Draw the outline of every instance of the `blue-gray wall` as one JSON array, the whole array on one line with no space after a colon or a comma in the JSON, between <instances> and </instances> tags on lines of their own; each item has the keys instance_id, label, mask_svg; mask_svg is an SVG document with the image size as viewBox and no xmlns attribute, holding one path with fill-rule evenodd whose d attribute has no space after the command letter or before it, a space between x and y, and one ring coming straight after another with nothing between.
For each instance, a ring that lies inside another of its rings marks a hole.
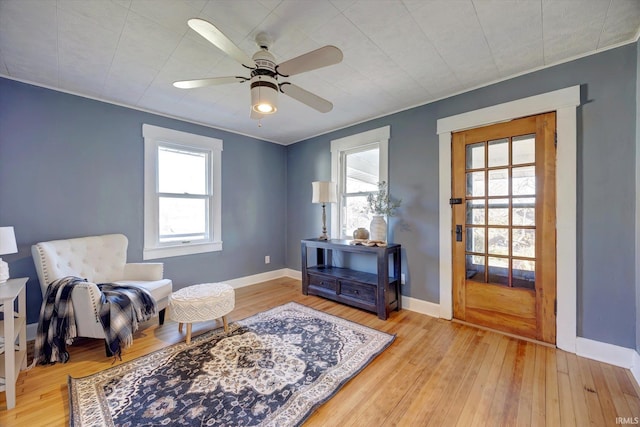
<instances>
[{"instance_id":1,"label":"blue-gray wall","mask_svg":"<svg viewBox=\"0 0 640 427\"><path fill-rule=\"evenodd\" d=\"M407 276L407 283L403 288L403 295L439 303L438 180L438 138L436 132L436 119L575 85L581 85L581 105L578 109L577 197L578 201L577 229L578 277L578 336L635 349L638 317L636 311L635 233L636 221L635 149L636 145L636 94L638 46L634 43L622 47L515 78L470 92L300 142L288 147L288 217L296 221L289 220L287 240L287 266L300 269L299 239L317 235L319 212L311 203L311 181L330 177L330 140L390 124L389 170L390 194L403 200L399 213L390 223L390 239L403 245L403 271ZM562 262L562 254L558 254L558 262Z\"/></svg>"},{"instance_id":2,"label":"blue-gray wall","mask_svg":"<svg viewBox=\"0 0 640 427\"><path fill-rule=\"evenodd\" d=\"M286 147L255 139L0 78L0 226L14 225L20 253L2 257L9 262L12 277L27 277L28 323L37 322L41 300L41 294L29 246L40 241L107 233L124 233L129 239L128 260L141 262L143 245L143 153L142 124L146 123L222 139L224 143L222 157L222 227L223 251L164 259L166 277L173 279L175 289L194 283L217 281L242 277L285 267L286 203ZM271 264L264 265L264 255L271 255Z\"/></svg>"},{"instance_id":3,"label":"blue-gray wall","mask_svg":"<svg viewBox=\"0 0 640 427\"><path fill-rule=\"evenodd\" d=\"M640 354L640 75L637 74L636 85L636 190L635 194L636 200L636 264L636 275L635 279L636 285L636 349ZM636 42L637 52L636 73L640 74L640 40Z\"/></svg>"}]
</instances>

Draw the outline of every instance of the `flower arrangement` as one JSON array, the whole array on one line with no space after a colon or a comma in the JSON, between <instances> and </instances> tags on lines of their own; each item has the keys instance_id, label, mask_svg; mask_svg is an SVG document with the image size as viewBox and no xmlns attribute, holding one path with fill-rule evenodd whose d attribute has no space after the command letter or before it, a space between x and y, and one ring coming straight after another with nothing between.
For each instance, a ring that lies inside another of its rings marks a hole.
<instances>
[{"instance_id":1,"label":"flower arrangement","mask_svg":"<svg viewBox=\"0 0 640 427\"><path fill-rule=\"evenodd\" d=\"M378 183L378 190L376 193L372 193L367 196L368 207L368 211L376 215L394 216L395 210L400 206L401 200L394 201L389 198L386 181L383 181Z\"/></svg>"}]
</instances>

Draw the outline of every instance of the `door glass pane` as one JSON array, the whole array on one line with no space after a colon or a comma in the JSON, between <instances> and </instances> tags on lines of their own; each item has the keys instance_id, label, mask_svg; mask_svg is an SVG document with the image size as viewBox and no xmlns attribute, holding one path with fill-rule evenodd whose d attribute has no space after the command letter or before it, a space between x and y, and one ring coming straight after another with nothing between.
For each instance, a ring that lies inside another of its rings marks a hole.
<instances>
[{"instance_id":1,"label":"door glass pane","mask_svg":"<svg viewBox=\"0 0 640 427\"><path fill-rule=\"evenodd\" d=\"M501 139L499 140L489 141L488 152L488 166L491 167L501 166L505 166L509 164L508 150L509 144L509 139Z\"/></svg>"},{"instance_id":2,"label":"door glass pane","mask_svg":"<svg viewBox=\"0 0 640 427\"><path fill-rule=\"evenodd\" d=\"M522 288L535 289L535 260L522 260L514 259L512 262L513 267L512 270L512 286Z\"/></svg>"},{"instance_id":3,"label":"door glass pane","mask_svg":"<svg viewBox=\"0 0 640 427\"><path fill-rule=\"evenodd\" d=\"M485 163L484 148L484 143L480 142L482 143L468 144L466 147L466 169L473 169L484 168Z\"/></svg>"},{"instance_id":4,"label":"door glass pane","mask_svg":"<svg viewBox=\"0 0 640 427\"><path fill-rule=\"evenodd\" d=\"M505 169L500 169L492 170L488 171L488 196L507 196L509 191L509 182L508 169L504 168Z\"/></svg>"},{"instance_id":5,"label":"door glass pane","mask_svg":"<svg viewBox=\"0 0 640 427\"><path fill-rule=\"evenodd\" d=\"M528 166L524 167L514 167L512 170L512 195L526 195L535 196L535 191L536 187L535 182L535 166Z\"/></svg>"},{"instance_id":6,"label":"door glass pane","mask_svg":"<svg viewBox=\"0 0 640 427\"><path fill-rule=\"evenodd\" d=\"M508 258L488 257L488 282L490 283L508 285L508 270L509 262Z\"/></svg>"},{"instance_id":7,"label":"door glass pane","mask_svg":"<svg viewBox=\"0 0 640 427\"><path fill-rule=\"evenodd\" d=\"M466 174L466 197L483 197L485 194L484 176L485 172L481 171L482 172L471 172Z\"/></svg>"},{"instance_id":8,"label":"door glass pane","mask_svg":"<svg viewBox=\"0 0 640 427\"><path fill-rule=\"evenodd\" d=\"M466 224L476 224L485 225L485 208L484 199L480 200L468 200L466 203Z\"/></svg>"},{"instance_id":9,"label":"door glass pane","mask_svg":"<svg viewBox=\"0 0 640 427\"><path fill-rule=\"evenodd\" d=\"M208 156L206 152L180 150L171 147L161 146L158 149L158 192L164 193L206 195L207 190Z\"/></svg>"},{"instance_id":10,"label":"door glass pane","mask_svg":"<svg viewBox=\"0 0 640 427\"><path fill-rule=\"evenodd\" d=\"M485 229L482 227L466 227L466 252L485 253Z\"/></svg>"},{"instance_id":11,"label":"door glass pane","mask_svg":"<svg viewBox=\"0 0 640 427\"><path fill-rule=\"evenodd\" d=\"M512 201L512 220L514 226L522 225L531 226L535 225L535 198L514 198Z\"/></svg>"},{"instance_id":12,"label":"door glass pane","mask_svg":"<svg viewBox=\"0 0 640 427\"><path fill-rule=\"evenodd\" d=\"M509 199L488 199L488 225L509 225Z\"/></svg>"},{"instance_id":13,"label":"door glass pane","mask_svg":"<svg viewBox=\"0 0 640 427\"><path fill-rule=\"evenodd\" d=\"M377 148L349 153L345 155L346 172L345 193L351 193L376 191L379 178L379 148Z\"/></svg>"},{"instance_id":14,"label":"door glass pane","mask_svg":"<svg viewBox=\"0 0 640 427\"><path fill-rule=\"evenodd\" d=\"M512 231L512 255L520 257L535 257L535 229L521 229L513 228Z\"/></svg>"},{"instance_id":15,"label":"door glass pane","mask_svg":"<svg viewBox=\"0 0 640 427\"><path fill-rule=\"evenodd\" d=\"M207 201L202 199L159 197L159 239L161 243L189 241L197 240L207 238L206 232L207 228Z\"/></svg>"},{"instance_id":16,"label":"door glass pane","mask_svg":"<svg viewBox=\"0 0 640 427\"><path fill-rule=\"evenodd\" d=\"M512 164L516 165L526 163L535 163L535 134L531 134L529 135L520 136L512 138Z\"/></svg>"},{"instance_id":17,"label":"door glass pane","mask_svg":"<svg viewBox=\"0 0 640 427\"><path fill-rule=\"evenodd\" d=\"M488 228L488 254L505 255L509 255L509 230L506 228Z\"/></svg>"},{"instance_id":18,"label":"door glass pane","mask_svg":"<svg viewBox=\"0 0 640 427\"><path fill-rule=\"evenodd\" d=\"M466 255L466 278L472 280L476 281L485 282L484 273L485 267L484 256L470 255Z\"/></svg>"}]
</instances>

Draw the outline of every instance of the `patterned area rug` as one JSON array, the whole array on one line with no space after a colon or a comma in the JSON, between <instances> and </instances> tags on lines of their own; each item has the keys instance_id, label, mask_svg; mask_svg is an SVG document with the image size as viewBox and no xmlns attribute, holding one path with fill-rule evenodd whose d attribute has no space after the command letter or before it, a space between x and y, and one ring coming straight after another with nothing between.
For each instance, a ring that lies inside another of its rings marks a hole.
<instances>
[{"instance_id":1,"label":"patterned area rug","mask_svg":"<svg viewBox=\"0 0 640 427\"><path fill-rule=\"evenodd\" d=\"M70 426L297 426L393 342L394 336L291 302L231 324L229 334L219 329L198 336L189 344L181 343L83 378L69 378L70 408Z\"/></svg>"}]
</instances>

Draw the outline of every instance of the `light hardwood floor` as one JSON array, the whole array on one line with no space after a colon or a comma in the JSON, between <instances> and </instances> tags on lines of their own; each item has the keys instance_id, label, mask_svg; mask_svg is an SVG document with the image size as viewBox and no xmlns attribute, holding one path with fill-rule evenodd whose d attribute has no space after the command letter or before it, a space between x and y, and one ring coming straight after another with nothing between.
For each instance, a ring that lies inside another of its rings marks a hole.
<instances>
[{"instance_id":1,"label":"light hardwood floor","mask_svg":"<svg viewBox=\"0 0 640 427\"><path fill-rule=\"evenodd\" d=\"M628 370L582 358L556 349L408 311L393 312L387 321L380 320L373 314L335 303L318 297L301 295L300 280L279 279L236 290L236 308L230 315L230 322L290 301L294 301L396 335L395 342L308 419L304 426L500 426L617 426L616 417L632 418L640 416L640 389ZM36 367L20 374L17 385L17 407L7 412L4 393L0 393L0 426L66 426L69 420L67 378L86 376L112 366L112 359L105 357L103 341L82 339L70 346L70 361L66 364ZM136 335L133 347L124 351L124 362L185 339L178 333L176 324L168 320L163 327L148 322ZM193 325L194 336L222 324L218 321Z\"/></svg>"}]
</instances>

